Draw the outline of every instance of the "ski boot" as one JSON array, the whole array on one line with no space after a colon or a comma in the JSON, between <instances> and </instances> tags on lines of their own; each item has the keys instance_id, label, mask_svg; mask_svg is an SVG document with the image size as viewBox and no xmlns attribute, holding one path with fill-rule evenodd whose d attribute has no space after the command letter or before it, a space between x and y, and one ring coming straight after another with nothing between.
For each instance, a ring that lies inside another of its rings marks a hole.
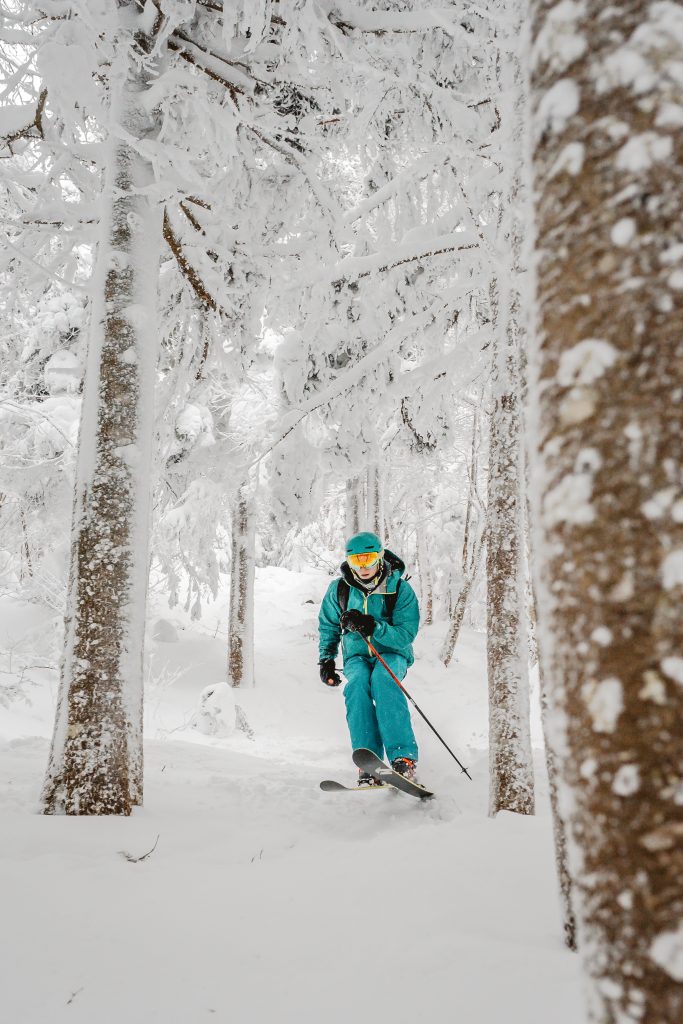
<instances>
[{"instance_id":1,"label":"ski boot","mask_svg":"<svg viewBox=\"0 0 683 1024\"><path fill-rule=\"evenodd\" d=\"M404 757L398 757L391 761L391 768L396 772L412 782L418 783L416 771L417 767L417 762L411 759Z\"/></svg>"},{"instance_id":2,"label":"ski boot","mask_svg":"<svg viewBox=\"0 0 683 1024\"><path fill-rule=\"evenodd\" d=\"M376 786L382 786L385 784L368 772L361 770L359 772L357 785L362 788Z\"/></svg>"}]
</instances>

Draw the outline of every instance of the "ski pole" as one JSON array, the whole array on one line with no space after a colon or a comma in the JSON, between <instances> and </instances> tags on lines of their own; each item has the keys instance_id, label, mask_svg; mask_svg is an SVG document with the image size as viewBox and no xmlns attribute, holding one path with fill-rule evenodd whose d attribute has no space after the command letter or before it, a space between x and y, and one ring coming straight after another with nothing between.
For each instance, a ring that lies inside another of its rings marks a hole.
<instances>
[{"instance_id":1,"label":"ski pole","mask_svg":"<svg viewBox=\"0 0 683 1024\"><path fill-rule=\"evenodd\" d=\"M466 767L463 766L457 757L432 724L400 681L374 647L368 637L363 637L367 644L371 652L378 660L414 707L450 754L468 778L473 781Z\"/></svg>"}]
</instances>

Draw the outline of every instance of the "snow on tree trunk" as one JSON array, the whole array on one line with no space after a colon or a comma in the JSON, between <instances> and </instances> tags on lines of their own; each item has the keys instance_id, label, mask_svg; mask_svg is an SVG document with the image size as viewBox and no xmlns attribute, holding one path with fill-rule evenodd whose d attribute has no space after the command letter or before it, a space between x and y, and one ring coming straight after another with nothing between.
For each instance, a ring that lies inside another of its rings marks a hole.
<instances>
[{"instance_id":1,"label":"snow on tree trunk","mask_svg":"<svg viewBox=\"0 0 683 1024\"><path fill-rule=\"evenodd\" d=\"M419 573L421 605L421 618L423 625L430 625L433 621L433 591L430 560L424 526L419 522L416 529L418 571ZM423 514L427 515L427 506L423 501L422 506Z\"/></svg>"},{"instance_id":2,"label":"snow on tree trunk","mask_svg":"<svg viewBox=\"0 0 683 1024\"><path fill-rule=\"evenodd\" d=\"M568 863L567 834L566 825L561 814L559 794L560 780L558 775L557 760L554 751L548 723L547 696L545 689L542 667L539 661L541 677L541 699L544 736L546 765L549 787L549 793L553 823L553 837L565 942L569 949L576 950L577 946L576 933L576 920L572 900L572 880Z\"/></svg>"},{"instance_id":3,"label":"snow on tree trunk","mask_svg":"<svg viewBox=\"0 0 683 1024\"><path fill-rule=\"evenodd\" d=\"M150 196L154 181L151 165L140 154L137 144L152 137L156 129L144 108L147 77L133 59L111 115L120 132L112 142L102 209L102 224L94 280L87 371L79 445L64 656L53 740L43 792L45 813L92 814L127 814L142 801L142 706L143 646L148 563L148 531L154 377L157 349L155 319L159 255L153 240L160 239L161 224L157 205Z\"/></svg>"},{"instance_id":4,"label":"snow on tree trunk","mask_svg":"<svg viewBox=\"0 0 683 1024\"><path fill-rule=\"evenodd\" d=\"M679 3L628 0L608 6L596 0L573 4L535 0L533 98L539 324L531 359L530 411L535 412L532 511L539 631L561 785L560 799L568 827L580 950L589 982L589 1020L606 1024L640 1021L675 1024L683 1019L683 397L682 387L683 289L683 86L678 71L683 43L683 9Z\"/></svg>"},{"instance_id":5,"label":"snow on tree trunk","mask_svg":"<svg viewBox=\"0 0 683 1024\"><path fill-rule=\"evenodd\" d=\"M520 450L520 413L515 376L501 359L501 346L495 345L495 355L497 363L496 388L491 416L487 524L487 664L489 695L490 814L495 815L500 809L529 814L534 813L534 781L530 737L528 659L523 579Z\"/></svg>"},{"instance_id":6,"label":"snow on tree trunk","mask_svg":"<svg viewBox=\"0 0 683 1024\"><path fill-rule=\"evenodd\" d=\"M345 499L345 512L346 536L350 537L360 532L360 527L362 510L364 499L362 482L359 478L355 478L346 482Z\"/></svg>"},{"instance_id":7,"label":"snow on tree trunk","mask_svg":"<svg viewBox=\"0 0 683 1024\"><path fill-rule=\"evenodd\" d=\"M554 848L565 944L573 951L577 949L576 926L576 917L573 905L572 892L573 885L568 860L567 826L561 812L559 791L561 782L558 769L558 758L554 747L555 737L548 708L549 704L543 661L537 638L534 637L540 684L540 703L546 763L553 828ZM536 596L532 573L529 582L527 606L530 620L537 624L538 618ZM526 509L528 525L530 522L528 500ZM527 530L527 538L531 539L531 531Z\"/></svg>"},{"instance_id":8,"label":"snow on tree trunk","mask_svg":"<svg viewBox=\"0 0 683 1024\"><path fill-rule=\"evenodd\" d=\"M380 538L384 539L383 488L382 473L380 465L375 464L368 467L366 478L366 517L367 529L377 534Z\"/></svg>"},{"instance_id":9,"label":"snow on tree trunk","mask_svg":"<svg viewBox=\"0 0 683 1024\"><path fill-rule=\"evenodd\" d=\"M453 656L466 611L471 591L479 573L484 547L484 539L483 534L475 543L474 562L467 570L467 574L464 578L457 598L452 610L447 634L441 652L441 659L445 667L449 666Z\"/></svg>"},{"instance_id":10,"label":"snow on tree trunk","mask_svg":"<svg viewBox=\"0 0 683 1024\"><path fill-rule=\"evenodd\" d=\"M254 686L254 593L255 571L255 533L252 503L254 499L246 483L238 490L232 518L232 556L230 576L230 596L228 642L228 683L233 686Z\"/></svg>"},{"instance_id":11,"label":"snow on tree trunk","mask_svg":"<svg viewBox=\"0 0 683 1024\"><path fill-rule=\"evenodd\" d=\"M465 515L460 577L461 581L459 591L454 602L449 593L449 627L440 654L444 666L448 667L452 659L467 608L470 594L478 576L484 547L484 535L479 526L479 501L477 487L479 472L480 424L480 409L478 405L474 410L470 461L469 468L469 488Z\"/></svg>"},{"instance_id":12,"label":"snow on tree trunk","mask_svg":"<svg viewBox=\"0 0 683 1024\"><path fill-rule=\"evenodd\" d=\"M520 291L523 197L522 175L524 98L519 60L513 56L501 66L499 104L503 136L512 166L501 196L501 216L498 235L501 254L497 277L491 287L493 335L487 521L487 660L489 700L490 815L502 810L534 814L534 783L530 733L529 689L524 576L524 506L520 350L526 334Z\"/></svg>"}]
</instances>

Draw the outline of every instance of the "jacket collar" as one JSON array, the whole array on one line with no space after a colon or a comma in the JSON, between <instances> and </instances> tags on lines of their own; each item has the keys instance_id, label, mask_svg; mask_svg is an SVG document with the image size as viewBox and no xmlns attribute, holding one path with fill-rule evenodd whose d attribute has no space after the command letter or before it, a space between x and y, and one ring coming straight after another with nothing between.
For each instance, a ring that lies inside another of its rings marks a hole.
<instances>
[{"instance_id":1,"label":"jacket collar","mask_svg":"<svg viewBox=\"0 0 683 1024\"><path fill-rule=\"evenodd\" d=\"M385 548L384 557L384 567L382 578L377 586L371 589L363 587L353 574L346 560L341 564L340 571L342 578L351 586L357 589L360 593L367 594L377 593L381 594L394 593L396 589L398 582L405 569L405 564L399 557Z\"/></svg>"}]
</instances>

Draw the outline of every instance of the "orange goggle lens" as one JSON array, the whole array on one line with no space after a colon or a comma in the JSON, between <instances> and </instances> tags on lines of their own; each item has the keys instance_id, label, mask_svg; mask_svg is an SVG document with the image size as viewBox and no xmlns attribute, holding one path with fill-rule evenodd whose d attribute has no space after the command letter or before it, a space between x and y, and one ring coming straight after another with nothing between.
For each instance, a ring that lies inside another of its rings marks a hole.
<instances>
[{"instance_id":1,"label":"orange goggle lens","mask_svg":"<svg viewBox=\"0 0 683 1024\"><path fill-rule=\"evenodd\" d=\"M367 568L377 564L381 556L379 552L370 552L368 553L349 554L347 557L347 561L353 568Z\"/></svg>"}]
</instances>

